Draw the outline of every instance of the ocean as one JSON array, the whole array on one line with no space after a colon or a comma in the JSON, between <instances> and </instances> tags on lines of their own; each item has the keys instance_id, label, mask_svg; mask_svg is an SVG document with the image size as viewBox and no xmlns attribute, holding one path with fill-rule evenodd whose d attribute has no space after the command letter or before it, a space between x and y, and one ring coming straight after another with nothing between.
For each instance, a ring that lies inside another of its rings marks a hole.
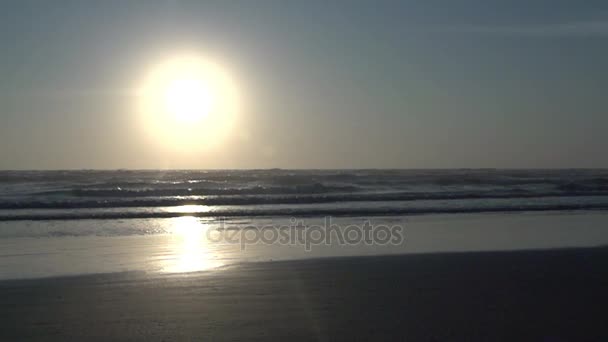
<instances>
[{"instance_id":1,"label":"ocean","mask_svg":"<svg viewBox=\"0 0 608 342\"><path fill-rule=\"evenodd\" d=\"M0 279L51 277L65 275L135 271L170 273L195 272L247 262L391 254L505 250L595 246L608 244L605 228L608 222L608 170L506 170L484 169L434 170L226 170L4 171L0 172ZM367 222L375 226L400 227L398 243L342 243L334 241L306 246L275 240L262 244L265 233L281 234L286 231L268 228L291 226L297 221L304 222L301 231L310 231L313 226L327 227L327 218L342 229ZM258 231L257 240L244 244L217 243L210 238L209 231L236 231L242 239L253 229Z\"/></svg>"},{"instance_id":2,"label":"ocean","mask_svg":"<svg viewBox=\"0 0 608 342\"><path fill-rule=\"evenodd\" d=\"M0 171L0 221L66 219L91 219L164 218L185 215L205 217L263 216L310 216L329 215L340 216L494 212L553 210L603 210L608 208L608 170L487 170L233 170L209 171Z\"/></svg>"}]
</instances>

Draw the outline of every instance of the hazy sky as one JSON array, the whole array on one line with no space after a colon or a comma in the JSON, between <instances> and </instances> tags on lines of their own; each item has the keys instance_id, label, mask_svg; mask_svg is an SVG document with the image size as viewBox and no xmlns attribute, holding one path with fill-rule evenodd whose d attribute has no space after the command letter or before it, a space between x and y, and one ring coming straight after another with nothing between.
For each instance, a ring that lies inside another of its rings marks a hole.
<instances>
[{"instance_id":1,"label":"hazy sky","mask_svg":"<svg viewBox=\"0 0 608 342\"><path fill-rule=\"evenodd\" d=\"M608 167L608 1L451 1L272 1L55 1L2 1L0 13L0 169L127 168L306 168L381 167L402 168L467 167ZM231 72L246 100L235 126L222 144L206 151L180 151L150 142L134 112L133 90L151 65L176 52L188 50L215 59Z\"/></svg>"}]
</instances>

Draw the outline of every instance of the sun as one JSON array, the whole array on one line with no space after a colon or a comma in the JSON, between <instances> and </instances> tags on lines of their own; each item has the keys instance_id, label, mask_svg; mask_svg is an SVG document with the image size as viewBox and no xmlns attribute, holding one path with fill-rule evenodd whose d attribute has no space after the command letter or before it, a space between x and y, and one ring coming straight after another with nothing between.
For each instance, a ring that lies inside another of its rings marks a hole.
<instances>
[{"instance_id":1,"label":"sun","mask_svg":"<svg viewBox=\"0 0 608 342\"><path fill-rule=\"evenodd\" d=\"M165 108L170 114L174 115L177 120L187 122L193 122L201 120L211 112L217 96L214 92L214 85L208 80L185 75L179 76L169 82L164 91L164 96Z\"/></svg>"},{"instance_id":2,"label":"sun","mask_svg":"<svg viewBox=\"0 0 608 342\"><path fill-rule=\"evenodd\" d=\"M174 147L193 149L211 146L216 144L229 133L237 115L240 104L235 81L228 71L217 63L193 54L188 54L169 58L151 67L139 88L138 99L138 105L142 120L141 124L145 127L155 141Z\"/></svg>"}]
</instances>

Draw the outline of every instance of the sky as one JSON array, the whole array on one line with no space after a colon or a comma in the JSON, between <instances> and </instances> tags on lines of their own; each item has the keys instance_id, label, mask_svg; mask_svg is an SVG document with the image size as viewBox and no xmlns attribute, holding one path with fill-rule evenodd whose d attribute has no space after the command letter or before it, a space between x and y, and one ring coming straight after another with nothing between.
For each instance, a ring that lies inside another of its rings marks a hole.
<instances>
[{"instance_id":1,"label":"sky","mask_svg":"<svg viewBox=\"0 0 608 342\"><path fill-rule=\"evenodd\" d=\"M0 19L0 169L50 169L185 168L189 169L250 168L583 168L608 167L608 95L608 2L544 0L510 1L437 0L413 1L71 1L2 1ZM229 71L243 98L237 118L220 143L201 149L177 148L169 142L152 139L135 107L137 89L150 67L183 50L212 59Z\"/></svg>"}]
</instances>

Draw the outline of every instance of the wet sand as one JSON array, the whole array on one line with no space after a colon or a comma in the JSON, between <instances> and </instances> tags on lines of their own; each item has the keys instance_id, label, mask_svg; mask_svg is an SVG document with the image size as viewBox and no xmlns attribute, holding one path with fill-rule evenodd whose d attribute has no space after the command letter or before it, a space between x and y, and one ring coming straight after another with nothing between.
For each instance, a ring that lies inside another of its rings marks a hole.
<instances>
[{"instance_id":1,"label":"wet sand","mask_svg":"<svg viewBox=\"0 0 608 342\"><path fill-rule=\"evenodd\" d=\"M0 340L5 341L130 341L134 340L159 341L246 341L250 340L329 341L406 340L419 341L575 341L598 341L608 339L608 326L605 312L608 307L608 248L590 248L536 251L454 253L321 259L244 264L202 273L185 275L153 275L142 273L124 273L0 282Z\"/></svg>"}]
</instances>

